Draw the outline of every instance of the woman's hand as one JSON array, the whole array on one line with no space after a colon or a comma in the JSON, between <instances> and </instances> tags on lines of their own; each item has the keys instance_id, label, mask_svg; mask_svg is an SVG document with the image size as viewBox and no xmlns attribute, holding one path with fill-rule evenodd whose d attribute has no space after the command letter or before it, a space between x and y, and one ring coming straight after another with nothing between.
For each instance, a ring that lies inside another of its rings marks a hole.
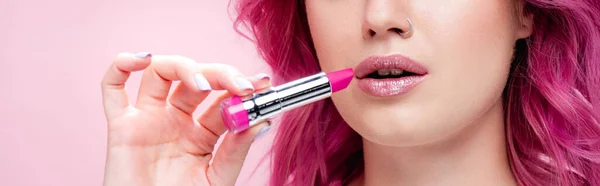
<instances>
[{"instance_id":1,"label":"woman's hand","mask_svg":"<svg viewBox=\"0 0 600 186\"><path fill-rule=\"evenodd\" d=\"M129 54L124 53L118 55L108 70L102 82L103 103L108 123L108 144L104 183L108 186L137 186L174 185L178 186L191 185L234 185L250 146L256 135L269 124L263 123L246 131L236 134L227 134L214 157L213 164L209 164L215 144L226 129L219 112L219 102L231 95L247 95L256 90L271 87L269 76L245 77L237 70L224 64L202 64L181 56L152 56L148 53ZM137 99L135 105L130 105L125 88L125 84L131 72L144 70ZM207 97L211 90L226 90L227 92L210 105L208 109L204 110L199 118L194 118L193 114L199 104ZM171 92L169 91L174 80L182 82Z\"/></svg>"}]
</instances>

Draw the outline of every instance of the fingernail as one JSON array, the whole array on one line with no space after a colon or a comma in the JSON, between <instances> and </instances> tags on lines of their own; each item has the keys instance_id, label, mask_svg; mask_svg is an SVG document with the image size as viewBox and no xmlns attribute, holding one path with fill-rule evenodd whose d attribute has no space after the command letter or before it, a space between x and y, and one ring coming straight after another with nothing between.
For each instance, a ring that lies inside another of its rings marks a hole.
<instances>
[{"instance_id":1,"label":"fingernail","mask_svg":"<svg viewBox=\"0 0 600 186\"><path fill-rule=\"evenodd\" d=\"M135 54L135 57L140 58L152 57L151 56L153 55L149 52L139 52Z\"/></svg>"},{"instance_id":2,"label":"fingernail","mask_svg":"<svg viewBox=\"0 0 600 186\"><path fill-rule=\"evenodd\" d=\"M271 78L268 74L262 73L258 73L260 74L255 75L255 79L256 78L260 80L265 79L271 79Z\"/></svg>"},{"instance_id":3,"label":"fingernail","mask_svg":"<svg viewBox=\"0 0 600 186\"><path fill-rule=\"evenodd\" d=\"M255 136L254 140L255 138L255 140L259 138L268 132L271 127L270 125L265 127Z\"/></svg>"},{"instance_id":4,"label":"fingernail","mask_svg":"<svg viewBox=\"0 0 600 186\"><path fill-rule=\"evenodd\" d=\"M209 83L206 78L202 75L198 73L194 75L194 79L199 90L203 91L212 90L212 89Z\"/></svg>"},{"instance_id":5,"label":"fingernail","mask_svg":"<svg viewBox=\"0 0 600 186\"><path fill-rule=\"evenodd\" d=\"M254 88L251 82L246 79L240 77L236 77L235 79L235 83L236 83L238 87L244 91L254 91Z\"/></svg>"}]
</instances>

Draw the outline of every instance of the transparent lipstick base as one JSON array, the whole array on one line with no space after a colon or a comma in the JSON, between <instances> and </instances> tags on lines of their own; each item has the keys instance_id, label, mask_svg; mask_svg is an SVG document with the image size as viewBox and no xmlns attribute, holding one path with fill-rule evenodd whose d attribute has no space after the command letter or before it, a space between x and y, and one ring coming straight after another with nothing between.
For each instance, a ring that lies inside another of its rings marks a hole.
<instances>
[{"instance_id":1,"label":"transparent lipstick base","mask_svg":"<svg viewBox=\"0 0 600 186\"><path fill-rule=\"evenodd\" d=\"M242 99L238 96L234 96L222 101L220 104L220 109L223 121L229 132L237 133L245 130L249 128L249 123L248 112L244 109Z\"/></svg>"}]
</instances>

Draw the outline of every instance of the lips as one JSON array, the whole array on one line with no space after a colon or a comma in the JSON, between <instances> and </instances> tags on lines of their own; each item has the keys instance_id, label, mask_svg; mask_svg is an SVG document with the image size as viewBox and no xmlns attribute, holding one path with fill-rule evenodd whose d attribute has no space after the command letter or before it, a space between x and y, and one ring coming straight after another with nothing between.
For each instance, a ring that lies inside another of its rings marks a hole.
<instances>
[{"instance_id":1,"label":"lips","mask_svg":"<svg viewBox=\"0 0 600 186\"><path fill-rule=\"evenodd\" d=\"M427 68L405 56L401 55L390 55L388 56L373 56L369 57L360 63L355 69L355 74L359 88L366 93L378 97L387 97L400 95L407 92L424 80L428 73ZM385 75L389 70L394 71L403 72L399 75ZM383 72L384 76L380 76Z\"/></svg>"}]
</instances>

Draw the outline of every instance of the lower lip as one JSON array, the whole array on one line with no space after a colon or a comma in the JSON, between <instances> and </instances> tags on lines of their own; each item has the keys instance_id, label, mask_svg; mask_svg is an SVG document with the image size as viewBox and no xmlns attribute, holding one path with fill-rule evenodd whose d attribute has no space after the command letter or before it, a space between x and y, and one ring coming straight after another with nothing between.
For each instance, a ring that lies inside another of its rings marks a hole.
<instances>
[{"instance_id":1,"label":"lower lip","mask_svg":"<svg viewBox=\"0 0 600 186\"><path fill-rule=\"evenodd\" d=\"M417 85L425 79L425 75L419 75L417 76L410 76L398 78L382 79L376 79L370 78L358 79L357 82L359 88L368 94L379 97L386 97L397 96L408 92Z\"/></svg>"}]
</instances>

